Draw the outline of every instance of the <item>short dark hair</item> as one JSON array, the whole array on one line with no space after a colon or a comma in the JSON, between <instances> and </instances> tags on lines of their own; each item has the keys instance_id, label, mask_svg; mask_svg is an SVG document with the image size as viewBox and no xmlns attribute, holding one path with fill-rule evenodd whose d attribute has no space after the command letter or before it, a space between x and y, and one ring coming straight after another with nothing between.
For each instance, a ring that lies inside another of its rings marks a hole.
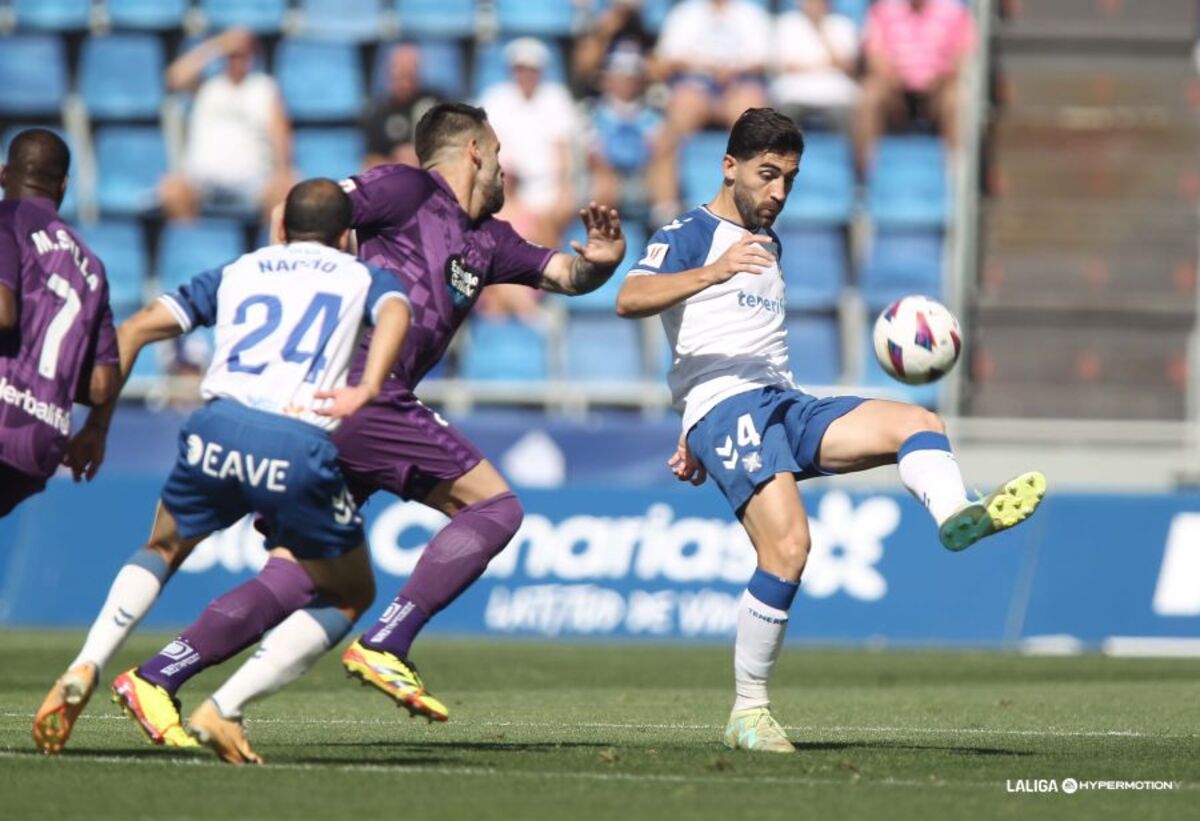
<instances>
[{"instance_id":1,"label":"short dark hair","mask_svg":"<svg viewBox=\"0 0 1200 821\"><path fill-rule=\"evenodd\" d=\"M790 154L802 156L804 149L804 138L800 129L792 119L771 108L751 108L744 111L731 128L726 153L739 160L746 160L763 153Z\"/></svg>"},{"instance_id":2,"label":"short dark hair","mask_svg":"<svg viewBox=\"0 0 1200 821\"><path fill-rule=\"evenodd\" d=\"M419 162L423 165L427 164L440 150L467 132L480 130L487 121L487 113L481 108L458 102L444 102L431 107L420 119L415 130L415 149Z\"/></svg>"},{"instance_id":3,"label":"short dark hair","mask_svg":"<svg viewBox=\"0 0 1200 821\"><path fill-rule=\"evenodd\" d=\"M29 184L40 187L58 188L67 177L70 165L70 150L66 143L53 131L43 128L31 128L19 132L9 145L6 163L9 173L14 174Z\"/></svg>"},{"instance_id":4,"label":"short dark hair","mask_svg":"<svg viewBox=\"0 0 1200 821\"><path fill-rule=\"evenodd\" d=\"M340 237L351 226L352 210L350 200L345 191L333 179L315 178L296 184L288 194L285 202L283 220L284 234L287 241L316 241L335 248Z\"/></svg>"}]
</instances>

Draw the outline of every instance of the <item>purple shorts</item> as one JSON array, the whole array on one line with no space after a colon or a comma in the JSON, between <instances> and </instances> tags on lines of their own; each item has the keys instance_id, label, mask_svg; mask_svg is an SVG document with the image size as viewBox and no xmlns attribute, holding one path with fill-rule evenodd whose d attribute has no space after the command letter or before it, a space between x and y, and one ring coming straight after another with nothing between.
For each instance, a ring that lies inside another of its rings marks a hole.
<instances>
[{"instance_id":1,"label":"purple shorts","mask_svg":"<svg viewBox=\"0 0 1200 821\"><path fill-rule=\"evenodd\" d=\"M0 518L6 516L22 502L45 489L46 479L28 475L4 463L0 463Z\"/></svg>"},{"instance_id":2,"label":"purple shorts","mask_svg":"<svg viewBox=\"0 0 1200 821\"><path fill-rule=\"evenodd\" d=\"M342 423L332 438L339 451L339 464L357 503L361 506L376 490L385 490L407 500L423 500L438 483L459 478L477 465L484 458L477 448L439 415L410 395L390 398L364 408Z\"/></svg>"}]
</instances>

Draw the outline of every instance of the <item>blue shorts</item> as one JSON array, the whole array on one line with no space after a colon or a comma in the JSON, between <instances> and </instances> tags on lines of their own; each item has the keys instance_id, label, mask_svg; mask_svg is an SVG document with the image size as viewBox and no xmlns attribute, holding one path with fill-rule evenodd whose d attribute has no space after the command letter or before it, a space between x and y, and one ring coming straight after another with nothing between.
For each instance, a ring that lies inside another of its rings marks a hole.
<instances>
[{"instance_id":1,"label":"blue shorts","mask_svg":"<svg viewBox=\"0 0 1200 821\"><path fill-rule=\"evenodd\" d=\"M689 448L717 484L735 512L739 513L758 488L779 473L792 473L800 480L830 474L819 467L820 442L830 424L859 406L866 399L852 396L817 398L796 390L768 387L739 394L720 402L695 424L686 436Z\"/></svg>"},{"instance_id":2,"label":"blue shorts","mask_svg":"<svg viewBox=\"0 0 1200 821\"><path fill-rule=\"evenodd\" d=\"M361 519L337 463L338 451L324 431L301 421L247 407L228 399L216 399L192 414L182 427L179 439L179 457L164 487L161 500L177 521L180 534L188 539L224 529L251 512L260 515L266 528L268 548L284 545L303 559L335 558L362 544L365 539Z\"/></svg>"}]
</instances>

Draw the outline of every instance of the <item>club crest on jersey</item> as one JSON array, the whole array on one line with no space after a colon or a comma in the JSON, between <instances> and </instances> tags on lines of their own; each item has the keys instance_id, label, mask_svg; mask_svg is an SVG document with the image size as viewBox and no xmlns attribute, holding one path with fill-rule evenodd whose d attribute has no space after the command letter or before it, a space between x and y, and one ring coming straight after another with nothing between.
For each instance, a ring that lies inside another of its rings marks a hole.
<instances>
[{"instance_id":1,"label":"club crest on jersey","mask_svg":"<svg viewBox=\"0 0 1200 821\"><path fill-rule=\"evenodd\" d=\"M447 284L452 300L457 308L461 308L470 304L478 294L482 277L467 266L461 255L456 254L448 257L445 268L445 273Z\"/></svg>"},{"instance_id":2,"label":"club crest on jersey","mask_svg":"<svg viewBox=\"0 0 1200 821\"><path fill-rule=\"evenodd\" d=\"M670 247L667 243L652 243L647 247L646 254L639 264L655 268L660 268Z\"/></svg>"}]
</instances>

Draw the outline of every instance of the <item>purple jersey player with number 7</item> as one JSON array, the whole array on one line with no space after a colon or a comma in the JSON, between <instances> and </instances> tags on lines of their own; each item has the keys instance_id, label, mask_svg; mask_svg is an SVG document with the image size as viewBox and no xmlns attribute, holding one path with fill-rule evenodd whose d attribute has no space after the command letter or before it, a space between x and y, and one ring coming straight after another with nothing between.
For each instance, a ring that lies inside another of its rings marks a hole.
<instances>
[{"instance_id":1,"label":"purple jersey player with number 7","mask_svg":"<svg viewBox=\"0 0 1200 821\"><path fill-rule=\"evenodd\" d=\"M117 388L117 349L104 266L60 217L57 210L66 191L70 152L63 140L47 129L26 129L12 140L0 179L5 199L0 205L0 518L27 498L40 492L68 451L72 403L104 404Z\"/></svg>"}]
</instances>

